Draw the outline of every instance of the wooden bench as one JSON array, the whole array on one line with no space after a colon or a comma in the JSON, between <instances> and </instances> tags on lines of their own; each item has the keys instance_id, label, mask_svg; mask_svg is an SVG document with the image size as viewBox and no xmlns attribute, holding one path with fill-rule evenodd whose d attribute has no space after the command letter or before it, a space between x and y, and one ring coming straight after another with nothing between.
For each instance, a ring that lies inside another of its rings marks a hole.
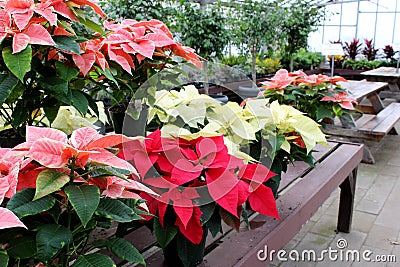
<instances>
[{"instance_id":1,"label":"wooden bench","mask_svg":"<svg viewBox=\"0 0 400 267\"><path fill-rule=\"evenodd\" d=\"M358 109L365 113L360 116L347 116L338 123L326 125L324 132L333 140L345 140L353 142L360 142L364 143L367 141L379 142L382 138L388 134L397 134L394 127L396 123L400 120L400 103L392 103L387 106L384 105L380 97L379 93L386 88L388 84L383 82L371 82L363 80L364 81L350 81L346 83L342 83L342 86L349 90L350 96L355 98L359 101ZM373 156L367 145L365 145L363 162L373 164L375 161Z\"/></svg>"},{"instance_id":2,"label":"wooden bench","mask_svg":"<svg viewBox=\"0 0 400 267\"><path fill-rule=\"evenodd\" d=\"M357 171L358 166L362 158L363 145L357 144L331 142L329 148L321 146L318 147L319 152L315 153L316 167L311 168L303 162L298 162L293 166L289 166L288 172L282 176L277 202L280 217L281 221L255 213L251 214L249 218L252 230L248 231L244 226L239 233L227 227L223 227L224 233L213 238L210 234L207 238L206 253L202 266L266 266L269 260L259 261L256 254L267 245L269 250L280 250L293 238L330 195L333 191L341 187L337 230L343 232L349 232L351 227L353 205ZM155 239L148 228L142 226L124 237L133 243L146 259L147 266L164 266L162 250L156 244ZM117 265L127 267L136 265L120 263Z\"/></svg>"}]
</instances>

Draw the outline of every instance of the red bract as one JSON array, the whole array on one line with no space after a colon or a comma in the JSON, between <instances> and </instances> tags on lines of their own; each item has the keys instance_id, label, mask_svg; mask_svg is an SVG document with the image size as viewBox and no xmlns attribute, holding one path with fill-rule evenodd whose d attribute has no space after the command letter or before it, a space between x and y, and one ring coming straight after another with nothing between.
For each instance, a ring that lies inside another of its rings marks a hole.
<instances>
[{"instance_id":1,"label":"red bract","mask_svg":"<svg viewBox=\"0 0 400 267\"><path fill-rule=\"evenodd\" d=\"M357 104L357 100L354 98L348 97L348 94L345 92L341 92L338 94L334 94L334 97L326 96L321 99L321 101L329 101L338 102L341 107L346 109L353 110L354 110L354 108L353 103Z\"/></svg>"},{"instance_id":2,"label":"red bract","mask_svg":"<svg viewBox=\"0 0 400 267\"><path fill-rule=\"evenodd\" d=\"M129 148L125 148L125 159L130 160L143 176L143 181L161 195L153 200L149 198L150 211L158 215L158 219L163 227L168 223L178 226L181 233L194 244L199 244L203 235L201 216L202 205L213 203L223 212L229 213L235 221L240 219L243 204L248 201L254 210L265 215L279 218L273 193L264 183L275 174L262 165L258 164L245 164L243 160L229 154L224 142L223 136L211 137L200 137L190 141L180 138L163 138L159 129L146 137L141 146L138 140L127 144ZM166 218L171 218L165 214L173 209L175 216L174 222L168 222ZM149 171L152 166L157 173Z\"/></svg>"}]
</instances>

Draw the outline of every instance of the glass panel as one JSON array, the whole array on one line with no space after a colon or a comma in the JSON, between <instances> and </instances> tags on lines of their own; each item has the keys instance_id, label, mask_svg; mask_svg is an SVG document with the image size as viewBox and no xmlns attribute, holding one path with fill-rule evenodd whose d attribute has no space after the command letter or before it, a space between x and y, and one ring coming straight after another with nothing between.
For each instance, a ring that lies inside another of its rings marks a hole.
<instances>
[{"instance_id":1,"label":"glass panel","mask_svg":"<svg viewBox=\"0 0 400 267\"><path fill-rule=\"evenodd\" d=\"M341 5L337 4L335 5L330 5L326 7L326 11L327 17L325 23L327 25L340 25L340 19Z\"/></svg>"},{"instance_id":2,"label":"glass panel","mask_svg":"<svg viewBox=\"0 0 400 267\"><path fill-rule=\"evenodd\" d=\"M395 11L396 5L396 1L399 1L397 0L379 0L379 11Z\"/></svg>"},{"instance_id":3,"label":"glass panel","mask_svg":"<svg viewBox=\"0 0 400 267\"><path fill-rule=\"evenodd\" d=\"M324 38L323 43L326 43L335 42L339 40L339 27L337 26L326 26L325 29Z\"/></svg>"},{"instance_id":4,"label":"glass panel","mask_svg":"<svg viewBox=\"0 0 400 267\"><path fill-rule=\"evenodd\" d=\"M342 15L342 25L356 25L357 15L358 9L357 11L358 3L345 3L347 4L343 4Z\"/></svg>"},{"instance_id":5,"label":"glass panel","mask_svg":"<svg viewBox=\"0 0 400 267\"><path fill-rule=\"evenodd\" d=\"M378 14L376 29L378 30L376 31L375 46L377 48L383 48L384 46L392 43L393 28L394 22L394 14L384 13L383 13Z\"/></svg>"},{"instance_id":6,"label":"glass panel","mask_svg":"<svg viewBox=\"0 0 400 267\"><path fill-rule=\"evenodd\" d=\"M363 12L376 12L376 3L374 3L367 1L361 1L360 4L360 11Z\"/></svg>"},{"instance_id":7,"label":"glass panel","mask_svg":"<svg viewBox=\"0 0 400 267\"><path fill-rule=\"evenodd\" d=\"M341 39L344 45L344 42L346 42L350 43L353 39L355 36L355 32L356 28L354 27L342 27L341 38Z\"/></svg>"},{"instance_id":8,"label":"glass panel","mask_svg":"<svg viewBox=\"0 0 400 267\"><path fill-rule=\"evenodd\" d=\"M360 13L359 16L358 30L357 37L358 38L362 40L366 38L369 39L374 38L375 20L376 13Z\"/></svg>"}]
</instances>

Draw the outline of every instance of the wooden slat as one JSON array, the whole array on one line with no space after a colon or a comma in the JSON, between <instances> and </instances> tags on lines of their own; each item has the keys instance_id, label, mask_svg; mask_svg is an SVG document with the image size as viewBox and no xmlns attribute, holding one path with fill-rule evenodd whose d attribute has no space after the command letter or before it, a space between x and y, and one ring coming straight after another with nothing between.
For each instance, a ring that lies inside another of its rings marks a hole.
<instances>
[{"instance_id":1,"label":"wooden slat","mask_svg":"<svg viewBox=\"0 0 400 267\"><path fill-rule=\"evenodd\" d=\"M388 109L389 111L387 112L388 116L387 114L380 123L373 130L374 133L380 133L384 132L386 135L393 128L397 121L399 121L400 117L400 103L392 103L384 110Z\"/></svg>"},{"instance_id":2,"label":"wooden slat","mask_svg":"<svg viewBox=\"0 0 400 267\"><path fill-rule=\"evenodd\" d=\"M281 222L261 215L256 216L252 221L258 227L248 232L240 232L225 237L223 242L205 257L205 266L266 266L267 262L262 262L257 259L257 252L267 244L269 251L273 249L277 251L285 246L301 228L304 223L311 217L329 196L359 164L362 158L362 146L352 145L341 145L330 155L322 162L318 165L298 183L277 200Z\"/></svg>"},{"instance_id":3,"label":"wooden slat","mask_svg":"<svg viewBox=\"0 0 400 267\"><path fill-rule=\"evenodd\" d=\"M388 84L384 82L373 82L362 80L364 81L355 81L341 82L340 85L344 88L346 89L350 92L350 96L357 99L359 101L366 97L370 96L371 95L376 94L376 92L384 89Z\"/></svg>"},{"instance_id":4,"label":"wooden slat","mask_svg":"<svg viewBox=\"0 0 400 267\"><path fill-rule=\"evenodd\" d=\"M375 119L376 115L368 114L362 114L364 115L360 117L360 118L356 120L356 127L360 128L361 127L367 123L368 122L374 119Z\"/></svg>"},{"instance_id":5,"label":"wooden slat","mask_svg":"<svg viewBox=\"0 0 400 267\"><path fill-rule=\"evenodd\" d=\"M392 129L394 125L400 118L400 103L392 103L388 106L378 114L377 115L373 120L371 120L357 129L361 132L369 133L373 135L376 134L386 134Z\"/></svg>"},{"instance_id":6,"label":"wooden slat","mask_svg":"<svg viewBox=\"0 0 400 267\"><path fill-rule=\"evenodd\" d=\"M282 173L281 181L280 182L279 191L282 191L284 189L296 179L303 176L310 168L308 164L304 162L298 161L288 166L288 170L286 173ZM316 151L312 153L314 160L314 162L317 163L321 161L329 151L334 150L338 145L338 143L334 142L330 142L328 143L329 147L326 147L321 145L317 145L314 150Z\"/></svg>"}]
</instances>

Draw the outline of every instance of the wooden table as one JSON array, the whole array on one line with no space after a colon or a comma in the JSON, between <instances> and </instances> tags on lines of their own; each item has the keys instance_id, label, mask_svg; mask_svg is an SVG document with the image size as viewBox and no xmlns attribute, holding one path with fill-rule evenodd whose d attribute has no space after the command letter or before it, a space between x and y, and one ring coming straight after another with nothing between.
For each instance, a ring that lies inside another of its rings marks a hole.
<instances>
[{"instance_id":1,"label":"wooden table","mask_svg":"<svg viewBox=\"0 0 400 267\"><path fill-rule=\"evenodd\" d=\"M383 98L393 98L399 100L400 100L400 87L399 89L400 81L400 72L396 72L396 68L392 67L381 67L376 69L367 71L361 73L362 76L363 74L368 81L381 82L387 82L388 84L389 91L382 91L380 95L382 99Z\"/></svg>"},{"instance_id":2,"label":"wooden table","mask_svg":"<svg viewBox=\"0 0 400 267\"><path fill-rule=\"evenodd\" d=\"M360 104L356 107L365 114L360 115L358 114L344 116L340 121L332 125L327 125L325 129L323 129L326 134L330 135L330 138L334 140L348 140L354 142L358 142L365 143L365 141L372 141L379 142L386 134L397 134L394 128L395 123L400 120L400 103L392 103L385 107L379 94L389 85L385 82L372 82L363 80L365 81L350 81L340 84L349 91L350 97L355 97ZM365 145L363 162L373 164L375 161L367 145Z\"/></svg>"}]
</instances>

